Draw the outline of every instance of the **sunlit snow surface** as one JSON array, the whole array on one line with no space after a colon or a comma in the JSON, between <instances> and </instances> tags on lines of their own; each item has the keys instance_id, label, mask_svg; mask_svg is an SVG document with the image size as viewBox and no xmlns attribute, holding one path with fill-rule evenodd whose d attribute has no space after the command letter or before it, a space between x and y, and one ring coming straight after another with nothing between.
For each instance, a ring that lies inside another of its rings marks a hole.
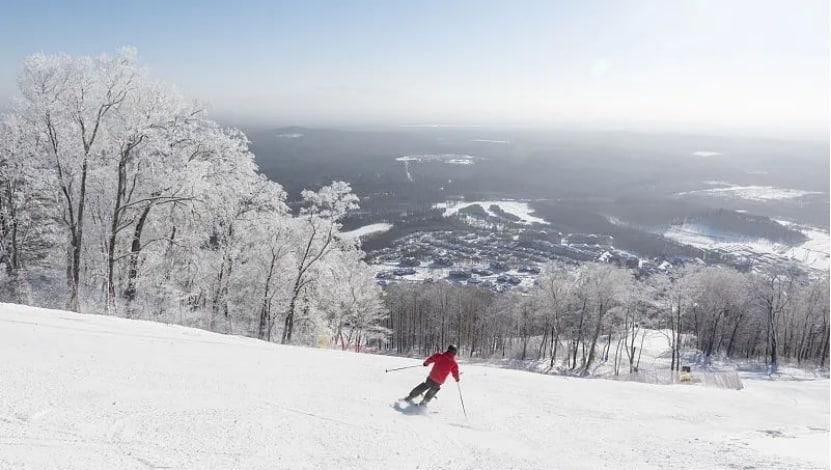
<instances>
[{"instance_id":1,"label":"sunlit snow surface","mask_svg":"<svg viewBox=\"0 0 831 470\"><path fill-rule=\"evenodd\" d=\"M409 155L398 157L397 156L396 161L407 162L441 162L449 164L458 164L469 165L474 164L476 157L464 154L416 154L414 155Z\"/></svg>"},{"instance_id":2,"label":"sunlit snow surface","mask_svg":"<svg viewBox=\"0 0 831 470\"><path fill-rule=\"evenodd\" d=\"M530 224L534 223L545 224L549 223L541 218L531 215L535 211L530 208L527 202L504 200L500 201L451 201L436 204L432 207L439 209L444 209L443 216L448 217L469 206L478 205L489 215L493 217L498 217L498 215L490 210L490 205L496 205L503 211L519 218L522 224Z\"/></svg>"},{"instance_id":3,"label":"sunlit snow surface","mask_svg":"<svg viewBox=\"0 0 831 470\"><path fill-rule=\"evenodd\" d=\"M376 223L372 224L366 225L350 231L341 232L341 237L345 239L353 239L376 233L382 233L390 230L393 226L393 224L385 223Z\"/></svg>"},{"instance_id":4,"label":"sunlit snow surface","mask_svg":"<svg viewBox=\"0 0 831 470\"><path fill-rule=\"evenodd\" d=\"M766 201L792 199L800 198L804 196L822 194L818 192L794 189L771 187L773 186L740 186L727 183L712 181L707 182L707 184L722 184L726 186L722 187L710 188L678 193L679 196L691 196L728 197L738 198L753 201Z\"/></svg>"},{"instance_id":5,"label":"sunlit snow surface","mask_svg":"<svg viewBox=\"0 0 831 470\"><path fill-rule=\"evenodd\" d=\"M706 158L719 156L722 154L721 153L713 151L696 151L691 153L693 154L691 155L698 157Z\"/></svg>"},{"instance_id":6,"label":"sunlit snow surface","mask_svg":"<svg viewBox=\"0 0 831 470\"><path fill-rule=\"evenodd\" d=\"M420 360L277 345L251 339L161 324L0 304L0 469L124 470L158 468L193 469L357 469L364 470L453 469L603 469L828 468L829 380L771 380L743 378L743 391L688 385L659 385L561 377L462 363L461 387L469 419L462 414L456 385L450 380L423 414L397 412L393 404L427 375L423 367L385 374L384 369L420 364Z\"/></svg>"}]
</instances>

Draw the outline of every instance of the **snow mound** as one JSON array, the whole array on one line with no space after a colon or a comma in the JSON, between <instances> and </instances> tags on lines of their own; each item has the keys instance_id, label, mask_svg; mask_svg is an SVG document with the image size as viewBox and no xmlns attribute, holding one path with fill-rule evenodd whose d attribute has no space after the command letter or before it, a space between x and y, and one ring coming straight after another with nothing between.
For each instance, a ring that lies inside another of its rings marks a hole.
<instances>
[{"instance_id":1,"label":"snow mound","mask_svg":"<svg viewBox=\"0 0 831 470\"><path fill-rule=\"evenodd\" d=\"M498 206L502 211L520 218L520 223L528 225L533 223L546 224L550 224L543 219L532 215L534 211L526 202L505 200L499 201L452 201L435 204L433 208L440 209L444 209L443 216L449 217L457 213L464 208L475 205L479 205L490 217L497 217L499 216L490 209L491 206Z\"/></svg>"},{"instance_id":2,"label":"snow mound","mask_svg":"<svg viewBox=\"0 0 831 470\"><path fill-rule=\"evenodd\" d=\"M748 381L743 391L556 377L462 363L462 388L469 421L462 414L456 385L450 380L423 414L397 412L393 404L427 375L422 367L385 374L384 369L419 364L419 360L269 344L256 340L155 323L0 304L0 468L55 469L290 469L555 469L631 468L828 468L829 381Z\"/></svg>"}]
</instances>

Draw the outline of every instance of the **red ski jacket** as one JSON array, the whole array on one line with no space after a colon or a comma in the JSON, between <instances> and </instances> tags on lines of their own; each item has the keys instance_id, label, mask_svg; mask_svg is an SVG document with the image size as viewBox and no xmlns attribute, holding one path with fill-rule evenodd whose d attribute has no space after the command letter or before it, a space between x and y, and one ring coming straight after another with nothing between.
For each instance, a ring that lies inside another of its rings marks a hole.
<instances>
[{"instance_id":1,"label":"red ski jacket","mask_svg":"<svg viewBox=\"0 0 831 470\"><path fill-rule=\"evenodd\" d=\"M446 352L444 353L435 353L424 361L423 365L426 366L432 363L434 364L429 376L431 380L439 384L443 384L447 378L448 374L452 374L457 383L459 380L459 374L458 365L455 360L455 355L451 353Z\"/></svg>"}]
</instances>

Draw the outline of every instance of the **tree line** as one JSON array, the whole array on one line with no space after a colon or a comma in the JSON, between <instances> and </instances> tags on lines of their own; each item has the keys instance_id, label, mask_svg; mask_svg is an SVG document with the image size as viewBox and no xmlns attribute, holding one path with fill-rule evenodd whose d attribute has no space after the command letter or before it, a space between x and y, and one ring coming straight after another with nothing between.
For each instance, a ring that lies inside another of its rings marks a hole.
<instances>
[{"instance_id":1,"label":"tree line","mask_svg":"<svg viewBox=\"0 0 831 470\"><path fill-rule=\"evenodd\" d=\"M819 278L808 278L794 270L775 273L744 273L728 267L691 265L668 273L640 276L633 271L607 264L585 263L576 268L550 264L528 291L496 294L480 288L442 283L397 284L387 289L385 299L390 315L384 325L392 332L384 348L399 353L426 353L440 349L448 343L456 343L463 355L474 357L497 357L525 360L547 360L549 368L587 375L598 362L613 361L615 371L637 372L643 328L659 329L666 336L671 370L677 370L688 361L708 362L718 358L762 360L774 368L783 360L799 363L827 366L829 355L829 286L827 273Z\"/></svg>"}]
</instances>

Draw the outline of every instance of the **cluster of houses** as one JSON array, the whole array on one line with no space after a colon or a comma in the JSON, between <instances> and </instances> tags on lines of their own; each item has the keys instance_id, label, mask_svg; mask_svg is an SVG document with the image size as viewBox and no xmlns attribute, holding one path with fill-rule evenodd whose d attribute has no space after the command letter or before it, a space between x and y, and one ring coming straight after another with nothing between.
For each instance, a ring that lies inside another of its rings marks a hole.
<instances>
[{"instance_id":1,"label":"cluster of houses","mask_svg":"<svg viewBox=\"0 0 831 470\"><path fill-rule=\"evenodd\" d=\"M499 290L530 285L540 272L541 266L552 261L567 264L577 264L581 262L598 262L613 263L626 268L657 271L670 269L672 263L643 261L633 254L613 248L613 237L588 234L560 234L535 237L532 231L491 231L471 229L467 231L451 230L417 232L398 239L390 246L368 254L368 261L380 267L376 277L381 284L399 280L432 281L444 280L455 283L473 285Z\"/></svg>"}]
</instances>

